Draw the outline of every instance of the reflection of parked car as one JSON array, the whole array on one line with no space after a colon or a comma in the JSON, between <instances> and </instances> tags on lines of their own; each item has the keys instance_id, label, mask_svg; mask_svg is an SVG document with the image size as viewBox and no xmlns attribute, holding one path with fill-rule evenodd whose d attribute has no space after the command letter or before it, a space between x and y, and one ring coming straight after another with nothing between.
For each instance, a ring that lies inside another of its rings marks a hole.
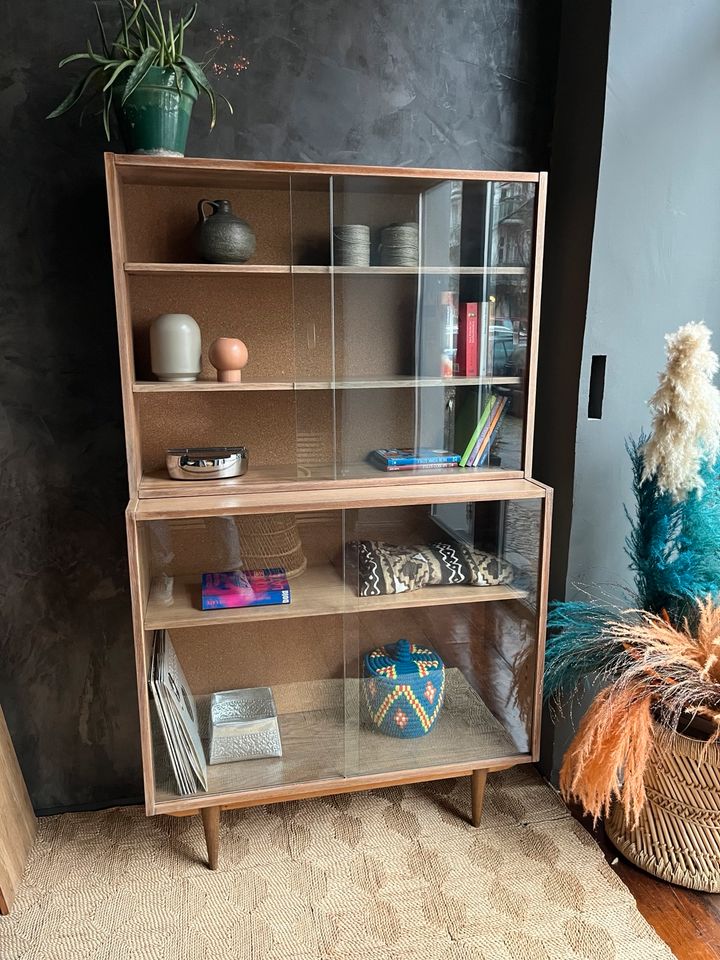
<instances>
[{"instance_id":1,"label":"reflection of parked car","mask_svg":"<svg viewBox=\"0 0 720 960\"><path fill-rule=\"evenodd\" d=\"M524 372L526 353L526 334L515 332L512 320L501 320L489 327L493 353L493 375L498 376L508 375L519 376Z\"/></svg>"}]
</instances>

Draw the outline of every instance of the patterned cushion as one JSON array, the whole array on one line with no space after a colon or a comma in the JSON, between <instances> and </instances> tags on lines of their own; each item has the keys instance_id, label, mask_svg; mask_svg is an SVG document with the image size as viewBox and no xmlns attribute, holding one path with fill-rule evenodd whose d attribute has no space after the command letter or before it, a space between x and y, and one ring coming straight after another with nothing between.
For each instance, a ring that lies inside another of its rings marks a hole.
<instances>
[{"instance_id":1,"label":"patterned cushion","mask_svg":"<svg viewBox=\"0 0 720 960\"><path fill-rule=\"evenodd\" d=\"M485 586L511 583L514 576L512 565L502 558L456 542L440 542L427 545L398 546L381 541L366 540L349 542L346 549L346 559L351 568L357 567L358 596L376 596L401 593L435 585L464 585Z\"/></svg>"}]
</instances>

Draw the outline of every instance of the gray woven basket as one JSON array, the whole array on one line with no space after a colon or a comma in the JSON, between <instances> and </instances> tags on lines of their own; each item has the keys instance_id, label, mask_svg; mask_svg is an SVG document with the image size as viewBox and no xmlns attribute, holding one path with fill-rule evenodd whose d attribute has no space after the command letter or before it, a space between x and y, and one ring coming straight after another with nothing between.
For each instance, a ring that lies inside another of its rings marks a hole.
<instances>
[{"instance_id":1,"label":"gray woven basket","mask_svg":"<svg viewBox=\"0 0 720 960\"><path fill-rule=\"evenodd\" d=\"M686 888L710 892L720 892L720 744L709 744L655 725L653 747L644 778L647 800L636 827L626 823L622 806L616 802L605 825L607 835L617 849L630 861L652 875Z\"/></svg>"}]
</instances>

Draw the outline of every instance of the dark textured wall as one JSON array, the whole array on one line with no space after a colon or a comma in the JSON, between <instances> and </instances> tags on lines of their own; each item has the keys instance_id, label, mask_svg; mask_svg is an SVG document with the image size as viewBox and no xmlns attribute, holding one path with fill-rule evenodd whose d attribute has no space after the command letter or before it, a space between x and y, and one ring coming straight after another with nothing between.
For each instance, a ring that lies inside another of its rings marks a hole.
<instances>
[{"instance_id":1,"label":"dark textured wall","mask_svg":"<svg viewBox=\"0 0 720 960\"><path fill-rule=\"evenodd\" d=\"M85 35L94 30L92 6L84 0L4 0L0 72L0 158L2 174L2 224L0 228L0 333L3 363L0 387L0 521L2 525L0 696L34 803L40 809L115 801L141 794L123 519L126 488L113 300L101 158L104 145L99 125L89 116L79 129L76 116L47 123L43 118L63 96L74 70L55 71L57 59L84 46ZM223 115L213 135L205 130L206 108L198 109L191 133L188 154L263 159L470 167L518 170L547 167L556 53L557 13L555 0L295 0L206 0L191 45L198 56L214 44L214 31L239 38L224 44L216 60L225 67L217 85L235 103L235 116ZM114 4L101 2L110 17Z\"/></svg>"}]
</instances>

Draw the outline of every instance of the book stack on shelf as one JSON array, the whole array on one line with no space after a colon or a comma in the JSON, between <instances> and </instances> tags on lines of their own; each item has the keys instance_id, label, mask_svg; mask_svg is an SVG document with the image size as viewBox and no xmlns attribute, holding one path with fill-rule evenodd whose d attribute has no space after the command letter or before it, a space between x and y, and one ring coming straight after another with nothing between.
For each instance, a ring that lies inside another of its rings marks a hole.
<instances>
[{"instance_id":1,"label":"book stack on shelf","mask_svg":"<svg viewBox=\"0 0 720 960\"><path fill-rule=\"evenodd\" d=\"M499 433L508 405L508 396L502 396L490 395L485 403L480 418L459 462L461 467L477 467L482 466L488 461L492 447Z\"/></svg>"},{"instance_id":2,"label":"book stack on shelf","mask_svg":"<svg viewBox=\"0 0 720 960\"><path fill-rule=\"evenodd\" d=\"M417 449L406 448L402 449L379 449L372 451L371 460L382 469L388 472L401 471L408 471L418 469L445 469L458 467L461 459L460 455L444 449L429 449L423 448Z\"/></svg>"}]
</instances>

